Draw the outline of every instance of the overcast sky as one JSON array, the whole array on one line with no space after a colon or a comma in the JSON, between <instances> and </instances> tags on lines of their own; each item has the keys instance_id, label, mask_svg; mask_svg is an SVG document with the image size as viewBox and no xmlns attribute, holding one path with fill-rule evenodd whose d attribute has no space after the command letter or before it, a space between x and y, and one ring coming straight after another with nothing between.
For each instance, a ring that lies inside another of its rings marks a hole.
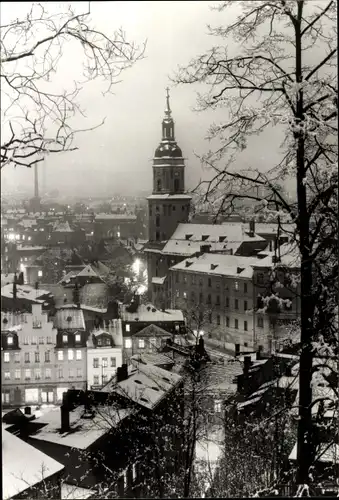
<instances>
[{"instance_id":1,"label":"overcast sky","mask_svg":"<svg viewBox=\"0 0 339 500\"><path fill-rule=\"evenodd\" d=\"M207 34L207 25L228 24L239 11L239 5L236 1L229 11L221 13L209 9L213 2L205 1L117 1L113 2L92 2L91 9L93 22L97 28L109 34L115 29L123 26L128 38L139 44L148 39L145 59L137 62L135 66L122 74L122 82L115 87L115 95L101 96L102 86L97 82L84 88L79 100L87 115L86 123L78 122L80 127L98 123L104 116L107 120L102 127L78 138L79 151L60 155L50 155L46 161L47 189L56 188L67 193L104 195L116 192L131 194L137 190L152 190L152 156L161 138L161 125L165 104L165 88L169 84L168 75L173 75L178 65L184 65L193 57L209 49L216 41ZM176 138L187 160L186 180L187 188L193 188L202 173L199 163L193 152L202 153L210 148L205 138L207 130L214 118L212 113L196 113L191 109L195 104L196 92L200 88L188 85L174 88L171 92L171 105L176 126ZM276 150L281 138L276 130L270 130L256 140L255 145L243 155L244 166L270 167L276 159ZM33 195L33 172L29 170L11 170L7 168L3 174L4 186L16 183L31 185ZM1 4L2 18L23 17L27 11L26 4L12 2ZM68 70L74 63L74 54L69 49L65 54L58 80L67 89ZM271 144L268 155L267 144Z\"/></svg>"}]
</instances>

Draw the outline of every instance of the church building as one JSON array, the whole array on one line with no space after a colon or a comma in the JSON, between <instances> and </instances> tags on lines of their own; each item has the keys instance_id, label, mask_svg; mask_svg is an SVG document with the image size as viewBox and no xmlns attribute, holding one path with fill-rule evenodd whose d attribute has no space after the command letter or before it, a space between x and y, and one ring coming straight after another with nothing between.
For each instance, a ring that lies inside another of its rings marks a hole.
<instances>
[{"instance_id":1,"label":"church building","mask_svg":"<svg viewBox=\"0 0 339 500\"><path fill-rule=\"evenodd\" d=\"M169 268L176 263L162 255L163 248L176 229L179 223L187 222L189 216L191 196L185 193L185 163L182 152L175 139L174 126L169 100L169 90L167 90L165 116L162 122L162 139L154 154L153 163L153 193L148 197L149 223L149 240L145 248L148 266L148 287L151 292L152 303L160 305L158 294L153 294L154 286L161 285L164 290L164 285ZM164 303L167 303L167 298L163 297Z\"/></svg>"}]
</instances>

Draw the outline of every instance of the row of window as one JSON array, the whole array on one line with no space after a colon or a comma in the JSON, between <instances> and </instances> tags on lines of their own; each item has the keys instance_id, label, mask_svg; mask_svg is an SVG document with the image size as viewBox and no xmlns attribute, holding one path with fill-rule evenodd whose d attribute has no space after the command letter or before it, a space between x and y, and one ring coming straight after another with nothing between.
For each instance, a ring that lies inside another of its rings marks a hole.
<instances>
[{"instance_id":1,"label":"row of window","mask_svg":"<svg viewBox=\"0 0 339 500\"><path fill-rule=\"evenodd\" d=\"M107 368L108 366L108 359L107 357L103 357L102 359L101 357L101 366L99 363L99 358L93 358L93 367L96 368L102 367L103 368ZM111 357L110 360L110 367L116 368L116 359L115 357Z\"/></svg>"},{"instance_id":2,"label":"row of window","mask_svg":"<svg viewBox=\"0 0 339 500\"><path fill-rule=\"evenodd\" d=\"M198 284L202 286L203 284L204 286L204 278L203 276L197 277L195 274L191 275L191 280L190 280L192 285ZM233 288L235 291L239 291L239 281L235 280L233 283ZM243 283L243 291L244 293L248 293L248 285L247 283ZM187 284L188 282L188 277L185 275L183 275L182 283ZM180 277L179 273L174 274L176 277L175 282L178 283L180 282ZM212 278L208 278L208 287L212 287ZM220 280L219 280L215 282L215 284L217 289L220 289ZM228 290L229 288L228 283L225 284L225 289Z\"/></svg>"},{"instance_id":3,"label":"row of window","mask_svg":"<svg viewBox=\"0 0 339 500\"><path fill-rule=\"evenodd\" d=\"M257 318L257 325L260 329L264 327L264 321L263 317L259 316ZM204 313L200 311L199 316L199 323L203 323L205 319L204 317ZM230 320L230 319L227 315L225 318L225 323L226 327L231 327ZM234 329L239 329L239 321L236 317L234 320ZM244 331L248 331L248 321L245 320L243 323L243 329ZM216 323L217 325L221 325L221 317L220 315L216 315ZM208 313L208 322L211 323L213 322L213 317L212 313Z\"/></svg>"},{"instance_id":4,"label":"row of window","mask_svg":"<svg viewBox=\"0 0 339 500\"><path fill-rule=\"evenodd\" d=\"M50 368L46 368L44 371L39 368L35 368L34 370L28 369L23 369L23 374L21 369L14 370L14 378L13 376L13 372L9 371L4 371L4 380L20 380L24 377L24 380L33 380L31 379L39 380L42 378L48 379L52 379L52 371ZM82 368L73 369L75 368L70 368L68 372L68 378L83 378L83 372ZM64 379L64 372L63 368L57 368L57 375L59 379Z\"/></svg>"},{"instance_id":5,"label":"row of window","mask_svg":"<svg viewBox=\"0 0 339 500\"><path fill-rule=\"evenodd\" d=\"M24 393L25 403L33 403L31 402L39 403L39 393L40 397L42 403L54 403L55 398L54 395L54 391L51 390L49 391L44 388L41 389L37 388L27 388ZM58 387L56 390L56 399L58 402L62 401L63 392L67 392L68 388L62 388ZM2 392L2 403L10 403L10 391L6 390Z\"/></svg>"},{"instance_id":6,"label":"row of window","mask_svg":"<svg viewBox=\"0 0 339 500\"><path fill-rule=\"evenodd\" d=\"M24 353L24 359L25 363L30 363L31 361L37 363L42 362L42 356L41 356L39 351L32 353ZM15 364L16 363L20 363L21 361L21 353L19 352L9 353L11 352L4 352L3 357L4 364L5 363L9 363L11 360L12 355L14 359ZM44 354L44 361L46 362L50 362L50 351L46 351ZM33 361L33 357L34 355L34 359ZM31 357L32 354L32 358Z\"/></svg>"},{"instance_id":7,"label":"row of window","mask_svg":"<svg viewBox=\"0 0 339 500\"><path fill-rule=\"evenodd\" d=\"M42 337L44 336L38 337L35 336L31 337L24 337L23 341L24 345L34 345L41 344L39 345L48 344L53 344L53 340L52 336ZM33 328L37 328L41 327L41 322L33 322Z\"/></svg>"},{"instance_id":8,"label":"row of window","mask_svg":"<svg viewBox=\"0 0 339 500\"><path fill-rule=\"evenodd\" d=\"M161 344L161 340L157 341L159 340L155 338L150 338L149 341L149 347L155 347L155 348L159 346L159 341ZM128 338L126 338L125 341L125 348L127 349L131 349L132 347L132 339ZM144 349L146 347L146 343L144 339L138 339L138 346L140 349Z\"/></svg>"}]
</instances>

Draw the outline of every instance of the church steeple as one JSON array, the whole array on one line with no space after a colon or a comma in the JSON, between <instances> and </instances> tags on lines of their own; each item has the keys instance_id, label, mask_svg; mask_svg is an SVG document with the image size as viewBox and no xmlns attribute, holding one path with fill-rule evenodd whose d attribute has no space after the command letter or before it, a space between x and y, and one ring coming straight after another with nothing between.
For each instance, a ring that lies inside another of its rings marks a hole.
<instances>
[{"instance_id":1,"label":"church steeple","mask_svg":"<svg viewBox=\"0 0 339 500\"><path fill-rule=\"evenodd\" d=\"M169 100L170 96L169 95L169 89L167 86L166 91L166 101L165 116L162 123L162 140L169 141L175 141L174 132L174 123L173 119L171 115L171 112Z\"/></svg>"}]
</instances>

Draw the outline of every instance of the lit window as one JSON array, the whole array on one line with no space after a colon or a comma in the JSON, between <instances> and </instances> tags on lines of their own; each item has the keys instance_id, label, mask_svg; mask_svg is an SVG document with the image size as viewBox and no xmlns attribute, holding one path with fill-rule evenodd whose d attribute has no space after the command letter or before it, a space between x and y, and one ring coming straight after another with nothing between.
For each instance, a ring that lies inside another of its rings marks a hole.
<instances>
[{"instance_id":1,"label":"lit window","mask_svg":"<svg viewBox=\"0 0 339 500\"><path fill-rule=\"evenodd\" d=\"M12 345L13 343L13 338L12 336L8 336L7 339L7 343L8 345Z\"/></svg>"},{"instance_id":2,"label":"lit window","mask_svg":"<svg viewBox=\"0 0 339 500\"><path fill-rule=\"evenodd\" d=\"M58 359L59 361L63 361L64 359L64 355L63 351L58 351Z\"/></svg>"},{"instance_id":3,"label":"lit window","mask_svg":"<svg viewBox=\"0 0 339 500\"><path fill-rule=\"evenodd\" d=\"M69 349L68 352L68 360L73 360L74 358L74 353L72 349Z\"/></svg>"},{"instance_id":4,"label":"lit window","mask_svg":"<svg viewBox=\"0 0 339 500\"><path fill-rule=\"evenodd\" d=\"M10 363L10 353L5 352L4 355L4 362L8 363L9 361Z\"/></svg>"},{"instance_id":5,"label":"lit window","mask_svg":"<svg viewBox=\"0 0 339 500\"><path fill-rule=\"evenodd\" d=\"M42 277L43 275L43 274L42 270L39 270L38 273L38 277Z\"/></svg>"},{"instance_id":6,"label":"lit window","mask_svg":"<svg viewBox=\"0 0 339 500\"><path fill-rule=\"evenodd\" d=\"M50 368L46 368L45 373L45 378L47 379L51 379L51 370Z\"/></svg>"},{"instance_id":7,"label":"lit window","mask_svg":"<svg viewBox=\"0 0 339 500\"><path fill-rule=\"evenodd\" d=\"M137 475L136 464L133 464L132 467L132 475L133 483L136 479Z\"/></svg>"},{"instance_id":8,"label":"lit window","mask_svg":"<svg viewBox=\"0 0 339 500\"><path fill-rule=\"evenodd\" d=\"M102 358L102 366L103 368L107 368L108 366L108 358Z\"/></svg>"},{"instance_id":9,"label":"lit window","mask_svg":"<svg viewBox=\"0 0 339 500\"><path fill-rule=\"evenodd\" d=\"M81 334L76 334L75 337L75 342L81 342Z\"/></svg>"},{"instance_id":10,"label":"lit window","mask_svg":"<svg viewBox=\"0 0 339 500\"><path fill-rule=\"evenodd\" d=\"M82 354L81 350L76 350L76 360L81 360L82 358Z\"/></svg>"},{"instance_id":11,"label":"lit window","mask_svg":"<svg viewBox=\"0 0 339 500\"><path fill-rule=\"evenodd\" d=\"M185 292L183 292L183 298L186 299L187 299L187 293Z\"/></svg>"},{"instance_id":12,"label":"lit window","mask_svg":"<svg viewBox=\"0 0 339 500\"><path fill-rule=\"evenodd\" d=\"M63 335L62 338L63 343L68 343L68 335Z\"/></svg>"},{"instance_id":13,"label":"lit window","mask_svg":"<svg viewBox=\"0 0 339 500\"><path fill-rule=\"evenodd\" d=\"M130 325L128 324L126 324L126 332L130 332Z\"/></svg>"},{"instance_id":14,"label":"lit window","mask_svg":"<svg viewBox=\"0 0 339 500\"><path fill-rule=\"evenodd\" d=\"M141 349L145 347L145 343L144 339L139 339L139 348L141 348Z\"/></svg>"},{"instance_id":15,"label":"lit window","mask_svg":"<svg viewBox=\"0 0 339 500\"><path fill-rule=\"evenodd\" d=\"M16 370L15 371L15 379L17 380L21 378L21 371L22 370L18 369Z\"/></svg>"},{"instance_id":16,"label":"lit window","mask_svg":"<svg viewBox=\"0 0 339 500\"><path fill-rule=\"evenodd\" d=\"M127 487L127 471L124 471L123 474L123 479L124 489L128 488Z\"/></svg>"},{"instance_id":17,"label":"lit window","mask_svg":"<svg viewBox=\"0 0 339 500\"><path fill-rule=\"evenodd\" d=\"M239 290L239 283L240 282L236 281L235 280L234 285L235 290Z\"/></svg>"},{"instance_id":18,"label":"lit window","mask_svg":"<svg viewBox=\"0 0 339 500\"><path fill-rule=\"evenodd\" d=\"M130 349L132 348L132 340L130 338L126 338L128 339L125 339L125 348Z\"/></svg>"},{"instance_id":19,"label":"lit window","mask_svg":"<svg viewBox=\"0 0 339 500\"><path fill-rule=\"evenodd\" d=\"M9 380L10 378L10 372L8 371L6 371L4 375L5 380Z\"/></svg>"},{"instance_id":20,"label":"lit window","mask_svg":"<svg viewBox=\"0 0 339 500\"><path fill-rule=\"evenodd\" d=\"M220 413L221 411L222 405L222 401L220 400L215 400L214 403L214 410L216 413Z\"/></svg>"}]
</instances>

